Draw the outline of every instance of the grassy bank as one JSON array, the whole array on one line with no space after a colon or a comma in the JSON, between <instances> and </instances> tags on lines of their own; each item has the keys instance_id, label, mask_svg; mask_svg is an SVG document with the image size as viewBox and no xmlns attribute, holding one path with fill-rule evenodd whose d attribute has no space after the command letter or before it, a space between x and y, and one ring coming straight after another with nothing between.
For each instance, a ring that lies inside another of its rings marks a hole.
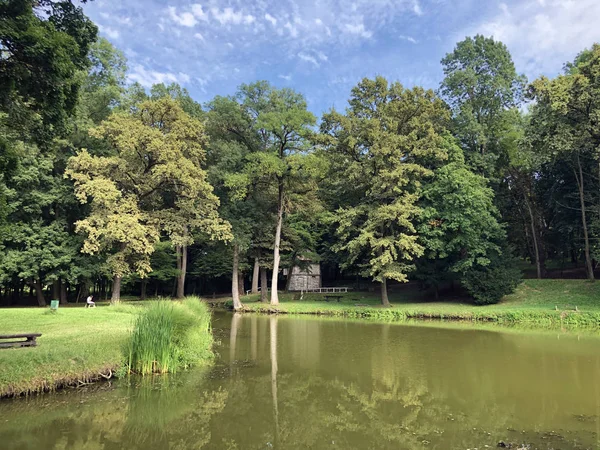
<instances>
[{"instance_id":1,"label":"grassy bank","mask_svg":"<svg viewBox=\"0 0 600 450\"><path fill-rule=\"evenodd\" d=\"M112 376L126 373L128 344L134 324L139 315L147 309L149 303L135 303L86 309L82 307L60 307L57 313L51 314L48 309L34 308L10 308L0 310L0 334L25 333L34 332L43 334L38 340L38 346L33 348L0 349L0 397L29 394L58 389L65 386L74 386ZM204 330L209 329L205 325L208 318L208 313L204 305L199 305L206 316L198 317L196 323ZM203 346L202 354L205 358L211 352ZM205 344L210 345L211 340L209 336ZM193 344L195 339L185 341ZM184 305L173 305L182 309ZM195 314L202 314L199 309ZM186 324L193 326L193 321Z\"/></svg>"},{"instance_id":2,"label":"grassy bank","mask_svg":"<svg viewBox=\"0 0 600 450\"><path fill-rule=\"evenodd\" d=\"M592 283L582 280L527 280L521 284L513 295L508 296L497 305L475 306L459 299L447 301L434 301L420 293L406 289L390 293L391 308L381 308L378 293L364 292L350 292L342 295L340 303L333 301L325 302L322 294L304 294L302 301L297 293L281 294L279 306L275 308L259 302L258 296L247 296L242 299L246 311L267 313L316 314L351 317L376 318L390 320L425 319L465 320L504 323L519 323L545 326L600 327L600 282Z\"/></svg>"}]
</instances>

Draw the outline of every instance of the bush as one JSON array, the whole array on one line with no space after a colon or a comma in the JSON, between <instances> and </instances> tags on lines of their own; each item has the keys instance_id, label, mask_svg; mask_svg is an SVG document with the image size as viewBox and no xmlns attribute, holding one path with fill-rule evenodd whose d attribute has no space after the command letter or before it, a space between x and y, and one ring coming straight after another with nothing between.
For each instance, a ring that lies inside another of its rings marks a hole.
<instances>
[{"instance_id":1,"label":"bush","mask_svg":"<svg viewBox=\"0 0 600 450\"><path fill-rule=\"evenodd\" d=\"M152 302L137 318L126 349L128 371L143 374L174 372L182 368L186 368L199 363L211 357L212 335L210 329L210 312L204 303L200 302L198 298L189 298L182 302L160 301Z\"/></svg>"},{"instance_id":2,"label":"bush","mask_svg":"<svg viewBox=\"0 0 600 450\"><path fill-rule=\"evenodd\" d=\"M476 305L483 305L496 304L506 295L513 293L522 280L522 274L511 256L505 256L501 255L493 259L489 266L477 266L470 269L464 273L461 282L463 286L473 298Z\"/></svg>"}]
</instances>

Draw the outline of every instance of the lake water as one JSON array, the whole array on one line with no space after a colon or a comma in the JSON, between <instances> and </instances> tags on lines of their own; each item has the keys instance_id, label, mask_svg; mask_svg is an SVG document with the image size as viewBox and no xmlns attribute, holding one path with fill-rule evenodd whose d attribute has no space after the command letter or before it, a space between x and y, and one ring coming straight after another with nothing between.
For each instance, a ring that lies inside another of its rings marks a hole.
<instances>
[{"instance_id":1,"label":"lake water","mask_svg":"<svg viewBox=\"0 0 600 450\"><path fill-rule=\"evenodd\" d=\"M213 367L166 377L140 378L96 385L84 389L0 402L0 450L47 449L145 449L149 450L220 449L472 449L496 448L500 441L513 448L564 449L600 448L600 338L569 333L532 333L498 328L478 329L468 326L433 324L420 325L388 324L299 317L274 317L216 313L213 320L217 357Z\"/></svg>"}]
</instances>

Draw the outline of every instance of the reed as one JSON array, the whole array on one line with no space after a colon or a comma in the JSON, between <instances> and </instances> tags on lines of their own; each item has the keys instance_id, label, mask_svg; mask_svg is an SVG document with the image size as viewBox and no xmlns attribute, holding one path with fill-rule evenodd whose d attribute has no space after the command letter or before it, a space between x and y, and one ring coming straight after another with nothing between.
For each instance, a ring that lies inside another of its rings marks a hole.
<instances>
[{"instance_id":1,"label":"reed","mask_svg":"<svg viewBox=\"0 0 600 450\"><path fill-rule=\"evenodd\" d=\"M199 299L192 297L182 302L162 301L154 301L137 317L130 338L126 344L127 366L128 372L146 375L154 373L173 373L177 371L200 363L211 357L212 336L210 330L210 313L205 304L201 303Z\"/></svg>"}]
</instances>

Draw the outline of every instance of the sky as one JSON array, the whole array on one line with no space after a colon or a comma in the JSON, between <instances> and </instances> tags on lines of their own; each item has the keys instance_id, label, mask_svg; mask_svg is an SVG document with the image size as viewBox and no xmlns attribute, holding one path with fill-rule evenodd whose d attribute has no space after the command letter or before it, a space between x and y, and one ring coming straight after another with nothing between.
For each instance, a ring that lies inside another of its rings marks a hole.
<instances>
[{"instance_id":1,"label":"sky","mask_svg":"<svg viewBox=\"0 0 600 450\"><path fill-rule=\"evenodd\" d=\"M600 0L594 0L221 0L96 0L84 5L85 13L99 26L100 34L125 53L129 67L128 80L150 88L151 84L176 82L188 89L195 100L203 103L218 95L232 95L240 84L266 79L277 87L290 87L304 94L310 110L319 115L333 107L339 110L345 109L351 88L362 78L380 75L409 87L417 85L436 90L443 76L440 60L462 39L479 33L504 42L512 54L518 71L532 80L542 75L554 76L582 50L600 41Z\"/></svg>"}]
</instances>

